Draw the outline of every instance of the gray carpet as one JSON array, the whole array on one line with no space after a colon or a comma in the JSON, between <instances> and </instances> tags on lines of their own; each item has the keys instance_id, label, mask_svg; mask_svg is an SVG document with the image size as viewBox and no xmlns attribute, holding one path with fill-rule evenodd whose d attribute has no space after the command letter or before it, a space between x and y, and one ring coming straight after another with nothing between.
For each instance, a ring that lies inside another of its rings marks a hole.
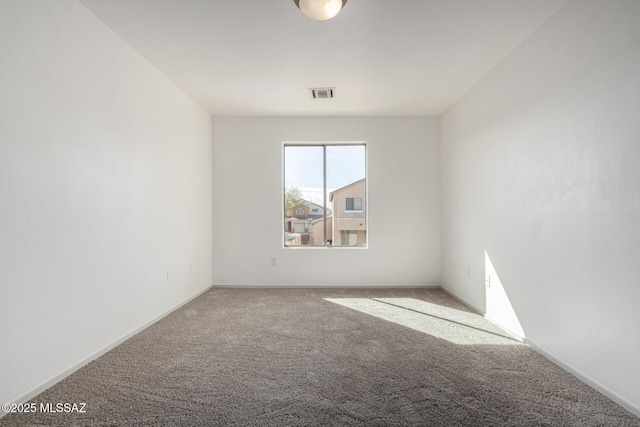
<instances>
[{"instance_id":1,"label":"gray carpet","mask_svg":"<svg viewBox=\"0 0 640 427\"><path fill-rule=\"evenodd\" d=\"M260 426L309 425L326 426L381 426L398 425L443 426L640 426L640 420L585 384L510 337L439 290L273 289L218 289L214 288L31 400L35 402L87 402L85 414L9 414L0 420L0 426L42 425L185 426L215 425Z\"/></svg>"}]
</instances>

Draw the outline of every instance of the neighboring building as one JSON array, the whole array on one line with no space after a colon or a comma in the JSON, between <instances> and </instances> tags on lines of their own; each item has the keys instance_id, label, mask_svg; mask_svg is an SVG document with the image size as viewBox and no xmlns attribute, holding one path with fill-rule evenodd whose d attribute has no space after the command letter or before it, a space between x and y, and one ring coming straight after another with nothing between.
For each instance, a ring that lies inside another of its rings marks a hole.
<instances>
[{"instance_id":1,"label":"neighboring building","mask_svg":"<svg viewBox=\"0 0 640 427\"><path fill-rule=\"evenodd\" d=\"M366 246L366 178L360 180L338 189L330 193L330 200L333 206L333 214L331 239L334 245L339 246Z\"/></svg>"},{"instance_id":2,"label":"neighboring building","mask_svg":"<svg viewBox=\"0 0 640 427\"><path fill-rule=\"evenodd\" d=\"M304 200L300 203L287 211L284 221L285 233L285 246L315 245L322 245L322 232L318 237L314 237L314 226L313 222L319 220L323 220L325 211L324 207L309 201ZM331 210L327 209L327 215L331 215Z\"/></svg>"},{"instance_id":3,"label":"neighboring building","mask_svg":"<svg viewBox=\"0 0 640 427\"><path fill-rule=\"evenodd\" d=\"M293 217L285 218L285 245L290 246L308 245L313 244L313 230L314 228L312 223L313 219L309 219L303 218L301 219Z\"/></svg>"},{"instance_id":4,"label":"neighboring building","mask_svg":"<svg viewBox=\"0 0 640 427\"><path fill-rule=\"evenodd\" d=\"M290 209L284 219L285 235L285 246L306 246L310 245L321 246L326 243L335 246L366 246L366 179L362 179L347 185L330 193L330 200L334 209L327 209L326 223L326 242L322 242L325 230L324 207L309 201L303 201Z\"/></svg>"},{"instance_id":5,"label":"neighboring building","mask_svg":"<svg viewBox=\"0 0 640 427\"><path fill-rule=\"evenodd\" d=\"M324 218L313 221L313 234L314 238L313 245L319 246L323 246L324 226L325 220ZM333 216L327 216L327 227L326 232L328 244L332 244L332 240L331 242L333 231L332 232Z\"/></svg>"},{"instance_id":6,"label":"neighboring building","mask_svg":"<svg viewBox=\"0 0 640 427\"><path fill-rule=\"evenodd\" d=\"M309 201L303 200L301 203L295 206L287 212L287 216L299 218L310 218L313 220L320 219L324 217L324 207L315 203ZM331 215L331 210L327 208L327 216Z\"/></svg>"}]
</instances>

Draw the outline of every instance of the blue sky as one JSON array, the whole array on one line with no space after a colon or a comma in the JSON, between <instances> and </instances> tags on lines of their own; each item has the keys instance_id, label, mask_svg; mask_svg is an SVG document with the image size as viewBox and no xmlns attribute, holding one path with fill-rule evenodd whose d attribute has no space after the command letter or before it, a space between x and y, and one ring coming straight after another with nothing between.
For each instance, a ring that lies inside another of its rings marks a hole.
<instances>
[{"instance_id":1,"label":"blue sky","mask_svg":"<svg viewBox=\"0 0 640 427\"><path fill-rule=\"evenodd\" d=\"M323 171L323 148L316 146L285 146L285 186L299 188L305 199L322 205ZM359 180L365 177L366 158L364 145L335 145L327 147L327 193ZM329 202L327 206L331 208Z\"/></svg>"}]
</instances>

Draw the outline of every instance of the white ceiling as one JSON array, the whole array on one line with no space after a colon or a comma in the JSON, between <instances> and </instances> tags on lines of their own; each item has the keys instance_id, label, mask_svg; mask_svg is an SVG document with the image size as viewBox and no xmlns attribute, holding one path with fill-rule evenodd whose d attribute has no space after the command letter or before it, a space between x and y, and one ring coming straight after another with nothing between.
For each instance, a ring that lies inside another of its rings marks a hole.
<instances>
[{"instance_id":1,"label":"white ceiling","mask_svg":"<svg viewBox=\"0 0 640 427\"><path fill-rule=\"evenodd\" d=\"M302 15L292 0L80 0L101 20L214 116L351 115L439 115L558 9L567 0L350 0L340 14L330 21L315 22ZM307 88L333 86L337 98L313 100Z\"/></svg>"}]
</instances>

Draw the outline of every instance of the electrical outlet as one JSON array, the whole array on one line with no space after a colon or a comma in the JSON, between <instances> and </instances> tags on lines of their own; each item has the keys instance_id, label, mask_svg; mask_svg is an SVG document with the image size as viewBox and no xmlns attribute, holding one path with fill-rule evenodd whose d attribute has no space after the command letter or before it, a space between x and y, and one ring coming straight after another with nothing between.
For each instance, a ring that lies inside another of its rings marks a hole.
<instances>
[{"instance_id":1,"label":"electrical outlet","mask_svg":"<svg viewBox=\"0 0 640 427\"><path fill-rule=\"evenodd\" d=\"M490 287L491 285L491 277L492 276L488 275L486 281L486 287Z\"/></svg>"},{"instance_id":2,"label":"electrical outlet","mask_svg":"<svg viewBox=\"0 0 640 427\"><path fill-rule=\"evenodd\" d=\"M273 256L271 258L271 264L273 265L277 265L277 257Z\"/></svg>"},{"instance_id":3,"label":"electrical outlet","mask_svg":"<svg viewBox=\"0 0 640 427\"><path fill-rule=\"evenodd\" d=\"M189 274L192 274L193 271L192 264L189 264Z\"/></svg>"},{"instance_id":4,"label":"electrical outlet","mask_svg":"<svg viewBox=\"0 0 640 427\"><path fill-rule=\"evenodd\" d=\"M169 270L167 270L166 274L166 278L167 282L170 282L171 279L171 275Z\"/></svg>"}]
</instances>

